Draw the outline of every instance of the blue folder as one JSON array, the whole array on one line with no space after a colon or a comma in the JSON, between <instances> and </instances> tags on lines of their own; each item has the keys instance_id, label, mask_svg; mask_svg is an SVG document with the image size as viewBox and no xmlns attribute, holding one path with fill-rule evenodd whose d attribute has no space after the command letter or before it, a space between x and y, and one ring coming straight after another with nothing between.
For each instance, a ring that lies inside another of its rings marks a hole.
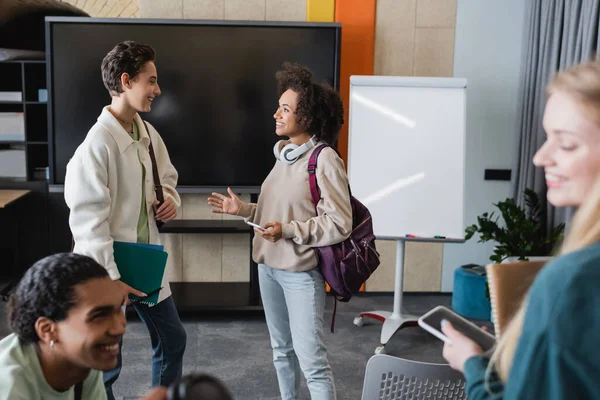
<instances>
[{"instance_id":1,"label":"blue folder","mask_svg":"<svg viewBox=\"0 0 600 400\"><path fill-rule=\"evenodd\" d=\"M163 246L146 244L114 241L113 245L115 262L121 276L121 280L130 286L147 294L155 291L161 286L166 266L168 255L164 250ZM147 297L140 297L130 294L128 299L152 306L157 304L160 292L157 292Z\"/></svg>"}]
</instances>

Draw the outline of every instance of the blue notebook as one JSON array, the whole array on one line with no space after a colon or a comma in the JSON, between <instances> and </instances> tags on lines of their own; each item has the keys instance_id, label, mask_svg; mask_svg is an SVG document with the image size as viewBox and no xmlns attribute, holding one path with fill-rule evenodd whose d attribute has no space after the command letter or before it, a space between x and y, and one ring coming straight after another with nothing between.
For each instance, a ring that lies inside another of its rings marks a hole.
<instances>
[{"instance_id":1,"label":"blue notebook","mask_svg":"<svg viewBox=\"0 0 600 400\"><path fill-rule=\"evenodd\" d=\"M117 243L125 243L128 245L132 246L136 246L153 249L160 250L164 250L164 246L163 245L159 245L140 243L120 242Z\"/></svg>"},{"instance_id":2,"label":"blue notebook","mask_svg":"<svg viewBox=\"0 0 600 400\"><path fill-rule=\"evenodd\" d=\"M162 281L165 271L168 254L163 250L163 246L114 241L113 245L115 262L121 276L121 280L130 286L147 294L152 292L161 287ZM130 294L128 299L152 306L157 304L160 292L157 292L152 295L143 298Z\"/></svg>"}]
</instances>

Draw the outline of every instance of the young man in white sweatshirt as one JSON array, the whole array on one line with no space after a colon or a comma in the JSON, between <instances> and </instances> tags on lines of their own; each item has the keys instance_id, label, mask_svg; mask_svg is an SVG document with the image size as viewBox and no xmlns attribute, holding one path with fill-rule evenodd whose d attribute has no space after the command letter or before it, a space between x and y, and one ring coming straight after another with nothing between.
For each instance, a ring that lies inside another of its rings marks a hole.
<instances>
[{"instance_id":1,"label":"young man in white sweatshirt","mask_svg":"<svg viewBox=\"0 0 600 400\"><path fill-rule=\"evenodd\" d=\"M101 67L103 81L112 98L111 104L103 109L95 125L91 128L82 144L78 147L68 165L65 180L65 199L70 211L69 223L75 243L74 252L90 256L107 269L110 277L117 282L124 292L144 296L141 292L120 281L119 269L113 257L113 241L159 244L160 240L156 221L168 221L176 217L181 201L176 189L178 174L171 162L164 142L152 125L143 121L138 113L150 111L153 100L162 93L158 85L154 50L149 46L127 41L118 44L105 56ZM186 334L172 299L168 281L163 281L157 306L134 304L135 309L149 331L153 348L152 367L152 386L167 386L181 377ZM158 172L164 195L164 202L159 205L154 188L150 144L154 150ZM104 373L104 381L109 400L114 398L111 385L118 379L121 368L120 352L118 364L114 370Z\"/></svg>"}]
</instances>

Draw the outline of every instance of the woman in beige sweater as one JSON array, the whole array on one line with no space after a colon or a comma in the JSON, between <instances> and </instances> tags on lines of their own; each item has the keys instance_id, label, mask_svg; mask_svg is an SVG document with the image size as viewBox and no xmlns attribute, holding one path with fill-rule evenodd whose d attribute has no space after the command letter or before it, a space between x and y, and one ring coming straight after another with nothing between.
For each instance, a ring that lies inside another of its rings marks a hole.
<instances>
[{"instance_id":1,"label":"woman in beige sweater","mask_svg":"<svg viewBox=\"0 0 600 400\"><path fill-rule=\"evenodd\" d=\"M241 216L256 224L261 225L264 229L255 228L256 234L253 244L253 258L259 265L259 282L282 400L297 399L300 382L300 371L304 373L312 400L336 399L334 380L323 340L323 316L326 297L324 279L318 267L318 260L313 248L338 243L346 239L351 232L352 216L346 171L342 160L332 148L325 148L319 156L316 172L321 198L316 209L311 197L307 168L312 149L320 144L334 144L343 123L343 107L339 95L330 86L312 83L312 73L306 68L286 63L283 69L276 74L280 96L278 108L274 115L276 135L290 138L276 143L274 150L276 160L273 168L262 185L259 199L256 204L245 204L228 188L229 196L216 193L209 200L214 212Z\"/></svg>"}]
</instances>

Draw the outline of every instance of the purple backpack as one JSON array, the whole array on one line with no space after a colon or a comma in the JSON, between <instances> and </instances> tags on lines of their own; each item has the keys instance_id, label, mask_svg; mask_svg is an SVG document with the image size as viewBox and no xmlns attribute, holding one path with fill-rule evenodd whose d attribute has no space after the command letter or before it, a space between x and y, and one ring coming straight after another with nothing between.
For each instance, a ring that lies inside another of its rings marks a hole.
<instances>
[{"instance_id":1,"label":"purple backpack","mask_svg":"<svg viewBox=\"0 0 600 400\"><path fill-rule=\"evenodd\" d=\"M354 293L358 292L360 288L380 264L379 254L376 248L371 215L366 207L350 194L350 199L352 210L352 231L349 237L341 243L328 246L316 247L314 249L319 259L319 264L324 278L334 293L336 302L332 319L331 329L333 333L335 313L338 300L342 302L348 302ZM320 152L329 145L324 144L317 147L311 154L308 165L309 180L310 188L315 210L320 199L320 192L318 187L316 175L317 161Z\"/></svg>"}]
</instances>

